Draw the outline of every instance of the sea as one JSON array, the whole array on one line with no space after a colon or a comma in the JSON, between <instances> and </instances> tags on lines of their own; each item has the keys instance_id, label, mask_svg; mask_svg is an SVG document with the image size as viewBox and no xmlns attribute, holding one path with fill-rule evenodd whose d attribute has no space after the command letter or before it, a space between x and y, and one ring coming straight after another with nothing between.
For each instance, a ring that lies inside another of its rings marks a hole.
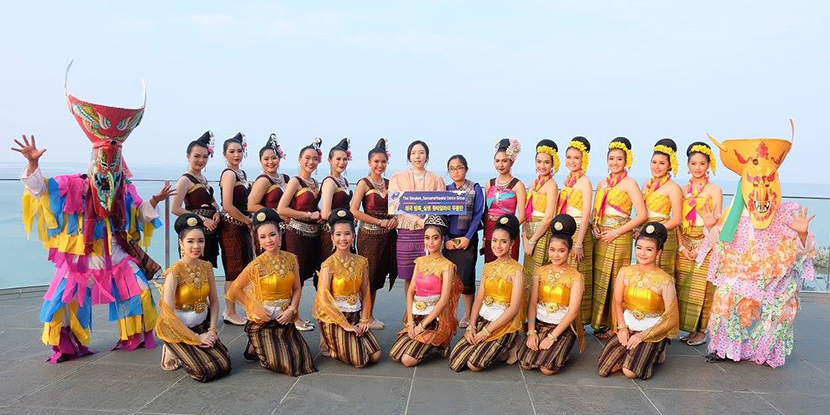
<instances>
[{"instance_id":1,"label":"sea","mask_svg":"<svg viewBox=\"0 0 830 415\"><path fill-rule=\"evenodd\" d=\"M34 232L28 241L22 224L21 199L23 188L18 179L24 163L0 163L0 253L3 262L0 268L0 289L7 288L43 285L50 282L55 272ZM811 230L816 235L817 245L825 249L830 243L830 184L810 184L786 182L781 185L786 200L793 200L808 208L810 213L817 213L817 218L811 222ZM182 165L152 164L131 164L130 168L134 176L136 187L143 198L149 198L161 188L164 180L170 180L173 184L187 167ZM176 217L171 216L169 231L170 255L165 254L165 239L163 229L157 230L153 237L149 254L164 266L167 258L171 263L177 261L176 238L171 226ZM87 172L87 163L50 163L41 167L45 176ZM731 180L714 179L726 192L725 204L732 200L731 194L736 187L737 175ZM827 266L819 271L821 278L806 289L827 291ZM493 176L493 172L469 172L468 178L483 184ZM366 174L365 169L354 168L347 171L346 177L353 183ZM211 181L218 180L221 169L210 166L205 175ZM527 184L536 177L528 175L516 175ZM247 169L249 178L255 178L260 172ZM159 208L163 221L165 210L164 203L160 203ZM556 178L560 183L565 175L560 171ZM592 183L596 183L601 177L591 177ZM325 175L320 171L316 176L321 179ZM645 178L634 177L641 184ZM218 182L213 184L218 196ZM220 265L217 275L222 273ZM445 180L450 181L446 173ZM480 259L479 266L484 262ZM287 171L289 175L295 172Z\"/></svg>"}]
</instances>

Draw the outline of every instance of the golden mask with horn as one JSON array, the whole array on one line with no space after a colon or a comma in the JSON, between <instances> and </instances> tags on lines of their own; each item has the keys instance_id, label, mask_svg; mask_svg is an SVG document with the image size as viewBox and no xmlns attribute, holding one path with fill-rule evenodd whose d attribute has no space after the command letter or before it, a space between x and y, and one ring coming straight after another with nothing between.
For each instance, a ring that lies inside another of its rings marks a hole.
<instances>
[{"instance_id":1,"label":"golden mask with horn","mask_svg":"<svg viewBox=\"0 0 830 415\"><path fill-rule=\"evenodd\" d=\"M792 140L776 138L726 139L720 142L707 133L708 138L720 149L720 157L724 166L741 176L741 192L744 203L754 227L758 229L766 229L771 222L775 212L780 204L782 196L778 170L791 148L794 140L794 121L790 119L792 135Z\"/></svg>"}]
</instances>

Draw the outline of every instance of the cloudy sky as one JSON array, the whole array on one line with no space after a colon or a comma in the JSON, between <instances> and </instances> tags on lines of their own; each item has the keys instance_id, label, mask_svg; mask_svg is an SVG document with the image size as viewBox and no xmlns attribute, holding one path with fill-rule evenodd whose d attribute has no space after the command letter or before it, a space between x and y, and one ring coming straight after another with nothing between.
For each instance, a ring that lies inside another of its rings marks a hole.
<instances>
[{"instance_id":1,"label":"cloudy sky","mask_svg":"<svg viewBox=\"0 0 830 415\"><path fill-rule=\"evenodd\" d=\"M405 147L414 138L431 143L437 165L456 152L467 154L474 170L488 170L495 139L517 136L526 147L518 171L533 172L531 148L540 138L549 137L561 145L575 135L585 135L600 150L616 135L631 137L636 151L635 176L646 176L649 149L658 138L673 137L682 147L711 133L720 138L754 136L789 137L788 117L796 119L796 144L781 173L792 181L830 183L826 151L830 137L828 55L830 4L825 1L589 1L573 2L393 1L371 2L178 2L156 1L15 2L6 5L0 19L0 135L8 142L22 134L36 134L50 161L81 161L87 159L90 146L66 108L62 96L63 70L75 58L68 89L81 99L131 108L141 104L141 78L146 80L148 96L145 119L126 144L126 157L133 163L182 163L186 143L209 129L222 139L242 130L257 148L275 131L290 158L315 136L323 137L326 149L345 136L351 137L359 161L381 135L392 141L393 169L403 168ZM18 162L19 156L7 150L0 152L0 163ZM595 161L589 173L603 174L605 165ZM256 168L256 160L248 159L245 167ZM603 150L593 160L603 160Z\"/></svg>"}]
</instances>

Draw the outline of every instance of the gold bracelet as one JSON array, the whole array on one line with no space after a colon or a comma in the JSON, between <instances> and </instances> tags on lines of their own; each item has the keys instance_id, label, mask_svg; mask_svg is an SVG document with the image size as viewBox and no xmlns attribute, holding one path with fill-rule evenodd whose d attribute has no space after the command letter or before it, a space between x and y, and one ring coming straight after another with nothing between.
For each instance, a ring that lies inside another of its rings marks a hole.
<instances>
[{"instance_id":1,"label":"gold bracelet","mask_svg":"<svg viewBox=\"0 0 830 415\"><path fill-rule=\"evenodd\" d=\"M366 318L360 318L359 321L359 323L368 323L369 320Z\"/></svg>"},{"instance_id":2,"label":"gold bracelet","mask_svg":"<svg viewBox=\"0 0 830 415\"><path fill-rule=\"evenodd\" d=\"M617 325L616 328L617 330L628 329L628 326L625 324L619 324L621 325Z\"/></svg>"},{"instance_id":3,"label":"gold bracelet","mask_svg":"<svg viewBox=\"0 0 830 415\"><path fill-rule=\"evenodd\" d=\"M409 327L414 327L415 325L415 323L410 321L411 322L406 323L406 326Z\"/></svg>"},{"instance_id":4,"label":"gold bracelet","mask_svg":"<svg viewBox=\"0 0 830 415\"><path fill-rule=\"evenodd\" d=\"M422 323L419 323L417 326L417 328L421 328L423 332L424 329L425 331L425 329Z\"/></svg>"},{"instance_id":5,"label":"gold bracelet","mask_svg":"<svg viewBox=\"0 0 830 415\"><path fill-rule=\"evenodd\" d=\"M536 335L538 333L537 330L533 329L534 330L528 330L526 334L528 336L532 335Z\"/></svg>"},{"instance_id":6,"label":"gold bracelet","mask_svg":"<svg viewBox=\"0 0 830 415\"><path fill-rule=\"evenodd\" d=\"M210 332L212 332L218 335L219 331L216 327L212 327L207 330Z\"/></svg>"},{"instance_id":7,"label":"gold bracelet","mask_svg":"<svg viewBox=\"0 0 830 415\"><path fill-rule=\"evenodd\" d=\"M295 306L291 305L289 305L287 309L288 310L292 310L296 315L297 311L297 308Z\"/></svg>"},{"instance_id":8,"label":"gold bracelet","mask_svg":"<svg viewBox=\"0 0 830 415\"><path fill-rule=\"evenodd\" d=\"M556 341L558 336L556 336L552 333L554 332L550 332L546 337L550 339L554 342Z\"/></svg>"},{"instance_id":9,"label":"gold bracelet","mask_svg":"<svg viewBox=\"0 0 830 415\"><path fill-rule=\"evenodd\" d=\"M480 332L485 334L488 338L491 334L490 332L485 325L480 331Z\"/></svg>"}]
</instances>

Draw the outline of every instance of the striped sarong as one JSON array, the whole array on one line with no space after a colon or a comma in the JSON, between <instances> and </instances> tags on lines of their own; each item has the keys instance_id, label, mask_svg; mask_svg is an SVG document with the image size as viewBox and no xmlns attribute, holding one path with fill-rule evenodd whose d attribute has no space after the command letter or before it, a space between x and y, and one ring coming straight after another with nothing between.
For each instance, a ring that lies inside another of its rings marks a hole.
<instances>
[{"instance_id":1,"label":"striped sarong","mask_svg":"<svg viewBox=\"0 0 830 415\"><path fill-rule=\"evenodd\" d=\"M411 280L415 267L414 260L424 255L425 251L424 242L424 230L415 230L399 229L396 245L397 257L397 264L398 278L405 280Z\"/></svg>"},{"instance_id":2,"label":"striped sarong","mask_svg":"<svg viewBox=\"0 0 830 415\"><path fill-rule=\"evenodd\" d=\"M598 368L600 376L606 377L623 367L624 368L636 374L638 378L645 380L653 376L655 364L664 362L666 349L670 342L669 338L658 342L642 342L633 350L629 350L619 342L618 336L614 335L608 342L600 356L598 362ZM632 335L637 332L631 332Z\"/></svg>"},{"instance_id":3,"label":"striped sarong","mask_svg":"<svg viewBox=\"0 0 830 415\"><path fill-rule=\"evenodd\" d=\"M420 361L427 357L430 352L440 348L430 344L423 343L415 339L411 339L406 332L399 334L399 335L389 352L390 357L396 362L400 362L404 355L408 355L413 358ZM431 323L426 326L425 329L434 330L438 328L438 319L434 319ZM443 357L449 354L449 343L440 349ZM426 316L422 315L417 315L413 317L416 325L422 321Z\"/></svg>"},{"instance_id":4,"label":"striped sarong","mask_svg":"<svg viewBox=\"0 0 830 415\"><path fill-rule=\"evenodd\" d=\"M475 345L469 344L464 336L462 337L453 348L450 356L449 365L454 371L459 372L467 368L468 361L474 367L483 369L489 367L498 358L512 346L518 335L518 332L513 332L505 335L495 340L482 342ZM479 317L476 326L476 330L479 331L491 322L483 318Z\"/></svg>"},{"instance_id":5,"label":"striped sarong","mask_svg":"<svg viewBox=\"0 0 830 415\"><path fill-rule=\"evenodd\" d=\"M594 242L592 230L589 228L583 240L583 257L582 261L576 261L572 250L568 260L568 264L574 267L583 275L584 287L583 296L581 304L581 313L582 321L586 324L591 323L592 310L593 288L593 262ZM573 237L574 245L578 237L576 233ZM577 217L578 226L580 222Z\"/></svg>"},{"instance_id":6,"label":"striped sarong","mask_svg":"<svg viewBox=\"0 0 830 415\"><path fill-rule=\"evenodd\" d=\"M312 373L317 371L313 361L313 357L307 344L293 323L282 325L275 320L271 320L263 324L248 321L245 326L246 333L259 358L260 365L264 368L275 372L293 376L298 376Z\"/></svg>"},{"instance_id":7,"label":"striped sarong","mask_svg":"<svg viewBox=\"0 0 830 415\"><path fill-rule=\"evenodd\" d=\"M708 326L709 318L716 288L712 283L708 282L707 277L709 265L709 254L699 268L695 261L689 261L682 253L677 252L676 285L680 325L680 329L684 331L705 333ZM698 249L704 238L702 226L692 228L682 235L686 250Z\"/></svg>"},{"instance_id":8,"label":"striped sarong","mask_svg":"<svg viewBox=\"0 0 830 415\"><path fill-rule=\"evenodd\" d=\"M523 268L525 276L532 276L535 269L544 265L550 263L548 248L552 232L549 228L536 243L533 250L532 255L524 254ZM524 223L524 235L531 237L537 230L541 222L539 221L532 221ZM519 240L514 243L517 244L521 241Z\"/></svg>"},{"instance_id":9,"label":"striped sarong","mask_svg":"<svg viewBox=\"0 0 830 415\"><path fill-rule=\"evenodd\" d=\"M231 362L227 348L217 339L213 347L209 348L205 348L184 343L170 343L164 342L166 347L181 364L181 365L192 379L204 383L227 375L231 370ZM190 328L197 334L203 334L209 329L209 320L206 320L198 326Z\"/></svg>"},{"instance_id":10,"label":"striped sarong","mask_svg":"<svg viewBox=\"0 0 830 415\"><path fill-rule=\"evenodd\" d=\"M285 232L285 237L286 251L292 253L297 256L297 260L302 284L309 279L315 278L322 262L320 242L320 235L312 236L308 236L297 230L289 226Z\"/></svg>"},{"instance_id":11,"label":"striped sarong","mask_svg":"<svg viewBox=\"0 0 830 415\"><path fill-rule=\"evenodd\" d=\"M562 368L569 357L570 352L577 339L576 334L569 328L562 332L550 348L546 350L542 350L534 351L527 347L526 342L522 344L518 354L519 360L524 367L529 367L533 369L543 368L556 373ZM555 329L557 325L536 320L536 324L537 336L540 342L545 339L547 335Z\"/></svg>"},{"instance_id":12,"label":"striped sarong","mask_svg":"<svg viewBox=\"0 0 830 415\"><path fill-rule=\"evenodd\" d=\"M370 330L359 337L353 332L347 331L335 323L322 323L321 321L320 326L321 334L328 347L329 352L331 357L357 368L362 368L370 362L370 356L380 350L379 344L374 334ZM343 312L344 316L350 324L355 325L359 322L361 312Z\"/></svg>"},{"instance_id":13,"label":"striped sarong","mask_svg":"<svg viewBox=\"0 0 830 415\"><path fill-rule=\"evenodd\" d=\"M234 224L223 220L219 226L219 243L221 247L221 256L225 274L225 281L233 281L254 258L254 251L253 242L250 230L247 226Z\"/></svg>"},{"instance_id":14,"label":"striped sarong","mask_svg":"<svg viewBox=\"0 0 830 415\"><path fill-rule=\"evenodd\" d=\"M613 281L621 267L631 265L632 245L632 233L628 232L621 235L609 244L600 239L595 240L593 256L593 296L591 326L596 330L603 326L607 327L610 323L611 304L613 295ZM610 231L615 228L599 225L600 232Z\"/></svg>"},{"instance_id":15,"label":"striped sarong","mask_svg":"<svg viewBox=\"0 0 830 415\"><path fill-rule=\"evenodd\" d=\"M387 232L379 233L372 232L362 225L358 230L357 241L357 253L362 256L368 258L368 268L367 270L370 283L370 289L375 291L383 287L388 276L390 283L390 291L397 275L396 256L396 251L397 231L393 229Z\"/></svg>"}]
</instances>

